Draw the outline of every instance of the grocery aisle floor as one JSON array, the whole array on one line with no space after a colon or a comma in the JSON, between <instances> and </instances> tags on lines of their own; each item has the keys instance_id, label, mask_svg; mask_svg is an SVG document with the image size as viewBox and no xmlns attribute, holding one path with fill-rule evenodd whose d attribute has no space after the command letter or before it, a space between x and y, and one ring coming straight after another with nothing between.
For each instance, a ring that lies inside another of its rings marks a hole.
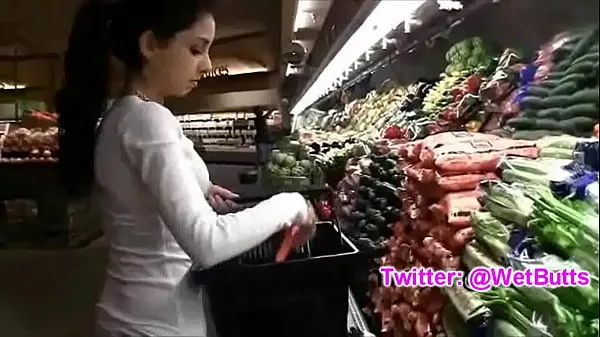
<instances>
[{"instance_id":1,"label":"grocery aisle floor","mask_svg":"<svg viewBox=\"0 0 600 337\"><path fill-rule=\"evenodd\" d=\"M77 250L55 251L32 251L0 250L0 336L13 337L92 337L94 303L101 288L106 260L104 241L100 239L88 247Z\"/></svg>"}]
</instances>

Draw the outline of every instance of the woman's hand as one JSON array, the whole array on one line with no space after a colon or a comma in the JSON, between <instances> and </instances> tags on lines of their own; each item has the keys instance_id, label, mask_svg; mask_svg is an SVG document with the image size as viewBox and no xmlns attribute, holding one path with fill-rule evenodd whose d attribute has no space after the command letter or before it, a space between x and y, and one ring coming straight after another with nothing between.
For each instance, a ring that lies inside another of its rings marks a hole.
<instances>
[{"instance_id":1,"label":"woman's hand","mask_svg":"<svg viewBox=\"0 0 600 337\"><path fill-rule=\"evenodd\" d=\"M208 201L211 206L217 213L224 214L234 212L242 208L232 200L240 196L220 186L216 185L212 185L208 192Z\"/></svg>"},{"instance_id":2,"label":"woman's hand","mask_svg":"<svg viewBox=\"0 0 600 337\"><path fill-rule=\"evenodd\" d=\"M316 225L318 218L314 209L312 205L309 201L306 201L307 208L306 212L297 218L294 225L298 226L298 230L295 236L294 235L293 246L294 248L300 247L307 243L314 235L316 231Z\"/></svg>"}]
</instances>

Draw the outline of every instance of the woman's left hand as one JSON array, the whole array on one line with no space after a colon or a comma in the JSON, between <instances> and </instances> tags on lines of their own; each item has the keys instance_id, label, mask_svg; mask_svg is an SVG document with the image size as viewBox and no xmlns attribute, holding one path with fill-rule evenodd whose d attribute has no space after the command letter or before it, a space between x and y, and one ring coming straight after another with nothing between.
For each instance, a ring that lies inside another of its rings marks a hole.
<instances>
[{"instance_id":1,"label":"woman's left hand","mask_svg":"<svg viewBox=\"0 0 600 337\"><path fill-rule=\"evenodd\" d=\"M216 185L212 185L208 192L208 201L211 206L217 213L224 214L233 212L238 210L242 207L236 203L232 200L240 196L220 186Z\"/></svg>"}]
</instances>

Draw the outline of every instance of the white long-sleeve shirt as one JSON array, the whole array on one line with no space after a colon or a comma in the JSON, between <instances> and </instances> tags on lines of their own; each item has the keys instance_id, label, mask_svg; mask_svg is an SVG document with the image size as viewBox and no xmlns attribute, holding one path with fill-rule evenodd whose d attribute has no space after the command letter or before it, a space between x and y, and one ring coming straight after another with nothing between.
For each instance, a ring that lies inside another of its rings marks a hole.
<instances>
[{"instance_id":1,"label":"white long-sleeve shirt","mask_svg":"<svg viewBox=\"0 0 600 337\"><path fill-rule=\"evenodd\" d=\"M210 183L209 174L206 165L196 152L191 141L185 137L178 121L168 109L156 103L144 101L135 96L128 96L117 101L103 121L96 148L95 161L97 190L95 197L102 212L109 244L109 260L104 290L97 306L98 325L109 333L118 333L136 336L141 333L151 336L210 336L210 318L203 291L192 290L187 281L188 272L193 263L206 268L238 255L258 245L274 233L286 228L295 218L305 216L307 206L302 196L295 193L279 194L250 209L227 215L217 215L205 200Z\"/></svg>"}]
</instances>

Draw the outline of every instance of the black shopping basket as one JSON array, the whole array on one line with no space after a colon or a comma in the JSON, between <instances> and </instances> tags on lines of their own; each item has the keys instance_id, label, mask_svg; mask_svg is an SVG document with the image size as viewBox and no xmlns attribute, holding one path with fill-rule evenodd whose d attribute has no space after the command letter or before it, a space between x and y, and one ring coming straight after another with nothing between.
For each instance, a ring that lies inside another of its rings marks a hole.
<instances>
[{"instance_id":1,"label":"black shopping basket","mask_svg":"<svg viewBox=\"0 0 600 337\"><path fill-rule=\"evenodd\" d=\"M275 257L283 238L283 233L277 233L257 247L235 258L211 268L194 272L194 279L197 284L204 286L208 294L212 315L219 337L238 337L263 336L286 337L347 337L348 299L348 291L352 267L358 254L358 249L344 236L333 222L324 221L317 224L317 230L314 238L306 245L291 252L286 262L274 263Z\"/></svg>"}]
</instances>

